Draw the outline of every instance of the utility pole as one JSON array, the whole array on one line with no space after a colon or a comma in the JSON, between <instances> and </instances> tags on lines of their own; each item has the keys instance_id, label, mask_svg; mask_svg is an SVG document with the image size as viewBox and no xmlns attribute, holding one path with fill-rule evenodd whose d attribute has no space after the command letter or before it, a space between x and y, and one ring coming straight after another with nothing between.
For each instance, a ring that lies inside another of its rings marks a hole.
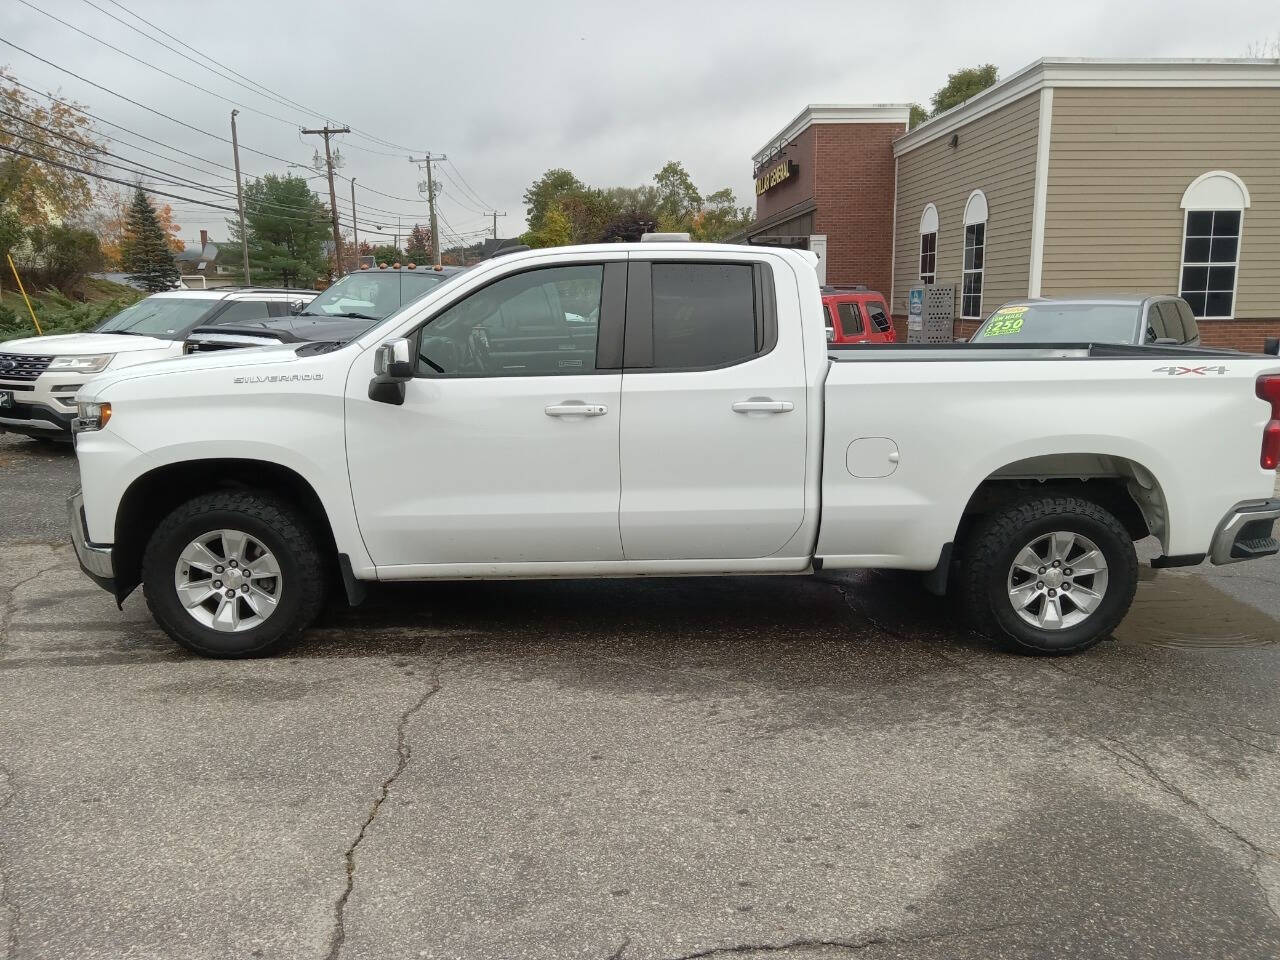
<instances>
[{"instance_id":1,"label":"utility pole","mask_svg":"<svg viewBox=\"0 0 1280 960\"><path fill-rule=\"evenodd\" d=\"M244 276L244 282L246 286L251 283L250 276L249 256L248 252L240 165L238 151L238 142L235 118L239 111L234 109L231 112L231 127L234 162L236 179L239 222L242 238L241 242L242 248Z\"/></svg>"},{"instance_id":2,"label":"utility pole","mask_svg":"<svg viewBox=\"0 0 1280 960\"><path fill-rule=\"evenodd\" d=\"M358 226L356 217L355 190L356 178L352 177L350 181L351 191L352 224L353 228L354 264L356 270L359 270L360 260L358 234Z\"/></svg>"},{"instance_id":3,"label":"utility pole","mask_svg":"<svg viewBox=\"0 0 1280 960\"><path fill-rule=\"evenodd\" d=\"M435 191L433 175L433 163L447 159L446 155L434 155L429 152L422 158L409 157L410 162L419 165L420 170L425 163L427 178L427 191L430 214L432 257L435 266L441 266L441 256L435 200Z\"/></svg>"},{"instance_id":4,"label":"utility pole","mask_svg":"<svg viewBox=\"0 0 1280 960\"><path fill-rule=\"evenodd\" d=\"M330 149L330 136L350 132L350 127L344 126L336 129L327 125L320 129L301 129L303 135L319 135L323 136L325 148L325 156L331 207L331 214L335 252L335 269L338 274L342 274L341 242L335 190L334 185L334 166Z\"/></svg>"},{"instance_id":5,"label":"utility pole","mask_svg":"<svg viewBox=\"0 0 1280 960\"><path fill-rule=\"evenodd\" d=\"M500 216L504 217L508 214L505 212L497 212L496 210L491 213L493 220L493 238L496 243L498 237L497 218Z\"/></svg>"}]
</instances>

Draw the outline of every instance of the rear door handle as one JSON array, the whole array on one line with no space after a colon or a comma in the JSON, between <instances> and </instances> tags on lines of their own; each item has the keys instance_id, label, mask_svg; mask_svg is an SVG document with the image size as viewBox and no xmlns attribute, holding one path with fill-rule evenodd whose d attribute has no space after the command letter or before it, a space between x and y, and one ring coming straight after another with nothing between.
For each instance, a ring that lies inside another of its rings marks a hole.
<instances>
[{"instance_id":1,"label":"rear door handle","mask_svg":"<svg viewBox=\"0 0 1280 960\"><path fill-rule=\"evenodd\" d=\"M556 417L596 417L606 415L608 411L607 405L597 404L587 404L581 401L566 401L562 403L548 405L543 409L547 416Z\"/></svg>"},{"instance_id":2,"label":"rear door handle","mask_svg":"<svg viewBox=\"0 0 1280 960\"><path fill-rule=\"evenodd\" d=\"M773 414L789 412L794 409L794 404L789 401L775 401L769 398L753 398L748 400L734 402L731 408L734 412L746 414L758 413Z\"/></svg>"}]
</instances>

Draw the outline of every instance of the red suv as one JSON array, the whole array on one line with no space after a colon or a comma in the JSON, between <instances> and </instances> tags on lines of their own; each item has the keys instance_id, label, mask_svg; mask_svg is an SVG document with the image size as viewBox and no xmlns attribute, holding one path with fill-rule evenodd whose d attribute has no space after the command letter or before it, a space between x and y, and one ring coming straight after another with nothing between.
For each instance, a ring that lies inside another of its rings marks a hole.
<instances>
[{"instance_id":1,"label":"red suv","mask_svg":"<svg viewBox=\"0 0 1280 960\"><path fill-rule=\"evenodd\" d=\"M879 293L869 290L864 286L842 287L825 287L821 288L828 342L838 344L871 343L894 343L898 340L886 306L885 298Z\"/></svg>"}]
</instances>

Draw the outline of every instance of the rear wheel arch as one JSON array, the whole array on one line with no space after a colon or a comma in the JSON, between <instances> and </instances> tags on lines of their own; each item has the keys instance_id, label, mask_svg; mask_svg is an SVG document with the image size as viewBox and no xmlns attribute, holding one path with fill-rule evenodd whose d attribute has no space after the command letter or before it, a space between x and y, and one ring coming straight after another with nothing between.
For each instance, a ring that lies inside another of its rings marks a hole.
<instances>
[{"instance_id":1,"label":"rear wheel arch","mask_svg":"<svg viewBox=\"0 0 1280 960\"><path fill-rule=\"evenodd\" d=\"M136 478L125 491L116 513L112 559L115 574L117 600L122 602L141 582L143 552L151 536L166 516L180 505L204 494L225 490L259 491L279 496L294 507L305 519L320 548L333 562L333 572L337 571L337 547L331 523L322 501L310 483L294 470L274 462L248 459L221 458L192 460L160 466Z\"/></svg>"},{"instance_id":2,"label":"rear wheel arch","mask_svg":"<svg viewBox=\"0 0 1280 960\"><path fill-rule=\"evenodd\" d=\"M1071 453L1039 456L1010 463L992 472L977 486L964 507L956 532L957 543L978 518L1017 500L1037 495L1069 495L1092 502L1112 513L1135 541L1154 535L1167 545L1168 527L1168 509L1163 490L1153 472L1134 460L1108 454Z\"/></svg>"}]
</instances>

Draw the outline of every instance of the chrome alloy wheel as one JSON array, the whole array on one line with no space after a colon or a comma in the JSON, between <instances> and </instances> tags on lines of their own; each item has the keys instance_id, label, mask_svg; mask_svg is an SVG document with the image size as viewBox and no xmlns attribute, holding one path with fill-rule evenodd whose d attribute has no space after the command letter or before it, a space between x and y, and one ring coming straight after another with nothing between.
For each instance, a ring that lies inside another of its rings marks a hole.
<instances>
[{"instance_id":1,"label":"chrome alloy wheel","mask_svg":"<svg viewBox=\"0 0 1280 960\"><path fill-rule=\"evenodd\" d=\"M275 557L260 541L241 531L222 529L204 533L189 543L175 563L174 584L181 605L200 624L220 632L241 632L260 625L275 611L281 597L282 581L279 565Z\"/></svg>"},{"instance_id":2,"label":"chrome alloy wheel","mask_svg":"<svg viewBox=\"0 0 1280 960\"><path fill-rule=\"evenodd\" d=\"M1008 595L1015 611L1026 623L1043 630L1064 630L1082 623L1099 607L1106 592L1108 581L1108 566L1101 551L1094 542L1080 534L1067 531L1055 531L1036 538L1016 553L1007 580Z\"/></svg>"}]
</instances>

